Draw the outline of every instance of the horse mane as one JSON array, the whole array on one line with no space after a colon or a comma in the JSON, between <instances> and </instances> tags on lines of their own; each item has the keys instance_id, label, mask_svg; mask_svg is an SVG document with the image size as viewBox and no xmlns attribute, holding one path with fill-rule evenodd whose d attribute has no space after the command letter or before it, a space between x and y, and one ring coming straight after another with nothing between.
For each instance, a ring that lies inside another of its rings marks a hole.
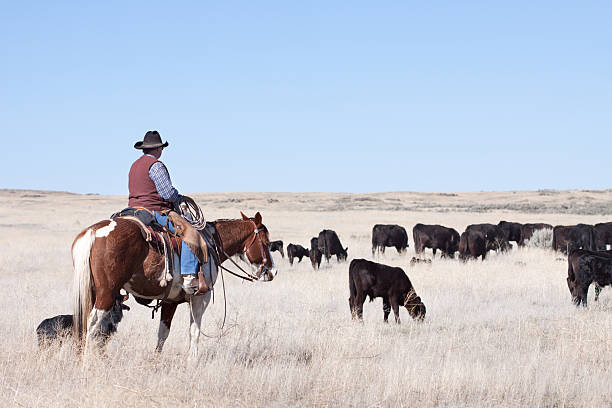
<instances>
[{"instance_id":1,"label":"horse mane","mask_svg":"<svg viewBox=\"0 0 612 408\"><path fill-rule=\"evenodd\" d=\"M225 223L239 221L245 221L247 220L237 219L218 219L211 222L214 224L221 223ZM259 227L263 232L268 233L269 233L268 229L267 228L264 224L260 224L262 225ZM252 221L255 221L251 219L249 219Z\"/></svg>"}]
</instances>

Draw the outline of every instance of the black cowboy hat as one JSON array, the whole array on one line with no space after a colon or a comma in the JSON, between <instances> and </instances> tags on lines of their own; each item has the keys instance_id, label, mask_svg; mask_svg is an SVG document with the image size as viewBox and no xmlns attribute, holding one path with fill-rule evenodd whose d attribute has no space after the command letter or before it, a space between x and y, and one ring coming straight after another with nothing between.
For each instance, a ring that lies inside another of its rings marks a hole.
<instances>
[{"instance_id":1,"label":"black cowboy hat","mask_svg":"<svg viewBox=\"0 0 612 408\"><path fill-rule=\"evenodd\" d=\"M160 147L166 147L169 145L168 142L162 143L161 137L158 131L148 131L145 135L143 141L139 141L135 143L134 147L137 149L154 149Z\"/></svg>"}]
</instances>

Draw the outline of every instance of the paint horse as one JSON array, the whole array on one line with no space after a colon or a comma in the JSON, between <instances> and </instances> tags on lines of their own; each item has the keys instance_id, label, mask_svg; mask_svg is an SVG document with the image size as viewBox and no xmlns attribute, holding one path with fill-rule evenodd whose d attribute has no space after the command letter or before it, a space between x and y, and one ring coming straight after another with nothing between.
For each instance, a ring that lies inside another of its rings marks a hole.
<instances>
[{"instance_id":1,"label":"paint horse","mask_svg":"<svg viewBox=\"0 0 612 408\"><path fill-rule=\"evenodd\" d=\"M197 358L201 322L203 314L211 299L211 290L202 295L192 296L184 292L179 269L172 271L172 278L169 282L165 270L165 258L143 237L140 226L129 219L117 218L98 222L77 235L72 246L74 273L73 303L74 307L74 335L81 346L85 340L85 348L89 349L103 346L118 323L113 318L111 311L114 299L122 288L138 297L148 299L162 299L161 313L156 350L160 353L168 336L172 320L178 304L186 302L190 303L190 352L192 358ZM242 219L213 221L217 233L217 243L223 250L219 257L221 264L229 256L244 254L252 265L259 266L256 275L260 280L272 280L277 272L269 251L269 235L259 212L251 219L241 213ZM213 286L216 272L209 287Z\"/></svg>"}]
</instances>

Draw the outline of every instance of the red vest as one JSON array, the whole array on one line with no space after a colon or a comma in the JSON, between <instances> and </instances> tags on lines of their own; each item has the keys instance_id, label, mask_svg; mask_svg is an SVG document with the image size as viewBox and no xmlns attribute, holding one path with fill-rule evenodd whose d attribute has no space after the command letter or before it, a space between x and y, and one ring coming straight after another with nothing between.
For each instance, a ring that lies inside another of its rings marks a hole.
<instances>
[{"instance_id":1,"label":"red vest","mask_svg":"<svg viewBox=\"0 0 612 408\"><path fill-rule=\"evenodd\" d=\"M142 207L151 210L159 211L172 209L172 204L161 197L157 191L155 184L149 176L149 169L158 160L151 156L143 155L132 164L129 174L129 207Z\"/></svg>"}]
</instances>

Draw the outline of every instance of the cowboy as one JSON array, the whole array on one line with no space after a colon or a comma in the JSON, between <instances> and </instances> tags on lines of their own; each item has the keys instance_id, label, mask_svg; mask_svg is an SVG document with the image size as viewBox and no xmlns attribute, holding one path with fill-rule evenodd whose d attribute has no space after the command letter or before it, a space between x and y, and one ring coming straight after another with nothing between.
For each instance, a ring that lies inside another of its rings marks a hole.
<instances>
[{"instance_id":1,"label":"cowboy","mask_svg":"<svg viewBox=\"0 0 612 408\"><path fill-rule=\"evenodd\" d=\"M129 174L129 207L146 209L152 212L159 224L168 226L171 232L175 231L174 226L168 220L167 214L173 209L177 209L182 197L173 186L167 168L159 159L164 148L168 146L168 142L162 143L160 134L156 131L147 131L143 140L135 143L134 148L143 151L143 155L132 164ZM183 279L183 288L187 293L196 295L205 293L208 289L198 260L187 244L183 243L181 250L180 266Z\"/></svg>"}]
</instances>

